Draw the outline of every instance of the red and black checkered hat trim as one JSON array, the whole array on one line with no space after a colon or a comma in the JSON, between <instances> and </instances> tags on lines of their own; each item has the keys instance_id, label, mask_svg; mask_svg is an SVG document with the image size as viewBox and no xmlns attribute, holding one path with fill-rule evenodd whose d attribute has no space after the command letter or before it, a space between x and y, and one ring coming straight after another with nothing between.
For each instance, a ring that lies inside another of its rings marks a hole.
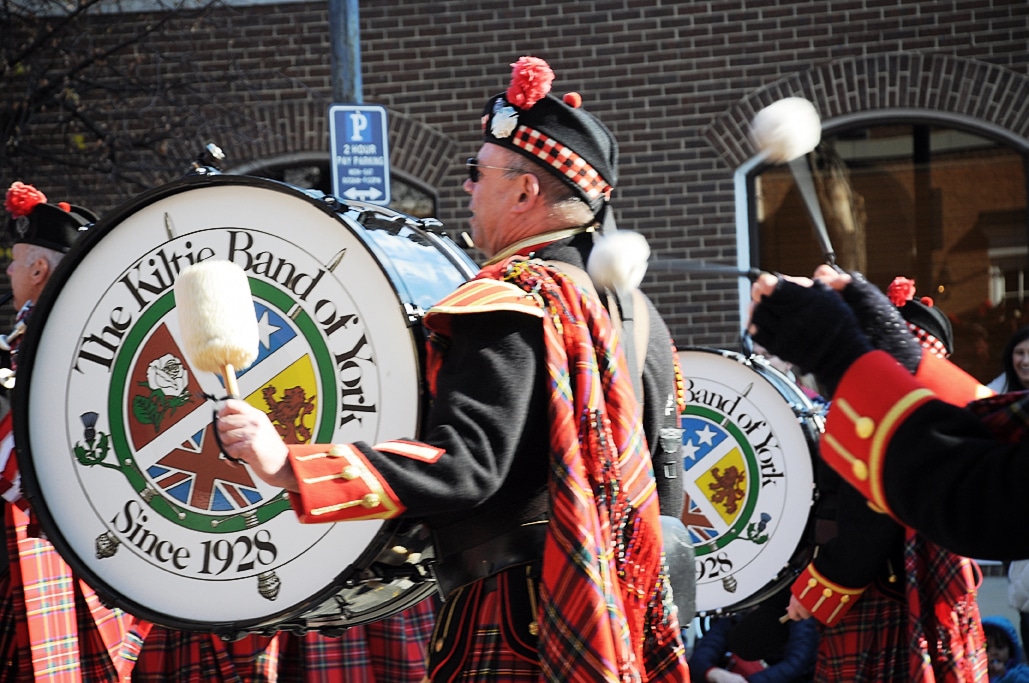
<instances>
[{"instance_id":1,"label":"red and black checkered hat trim","mask_svg":"<svg viewBox=\"0 0 1029 683\"><path fill-rule=\"evenodd\" d=\"M945 313L935 306L916 299L908 299L898 310L912 332L923 347L941 358L949 357L953 348L953 335L952 326Z\"/></svg>"},{"instance_id":2,"label":"red and black checkered hat trim","mask_svg":"<svg viewBox=\"0 0 1029 683\"><path fill-rule=\"evenodd\" d=\"M520 124L512 135L512 144L536 157L543 163L551 167L568 180L576 185L591 203L602 197L609 200L613 188L604 179L586 160L570 148L541 132Z\"/></svg>"},{"instance_id":3,"label":"red and black checkered hat trim","mask_svg":"<svg viewBox=\"0 0 1029 683\"><path fill-rule=\"evenodd\" d=\"M924 329L913 323L907 322L908 327L915 336L922 347L926 350L931 352L938 357L942 359L948 358L950 353L945 343Z\"/></svg>"}]
</instances>

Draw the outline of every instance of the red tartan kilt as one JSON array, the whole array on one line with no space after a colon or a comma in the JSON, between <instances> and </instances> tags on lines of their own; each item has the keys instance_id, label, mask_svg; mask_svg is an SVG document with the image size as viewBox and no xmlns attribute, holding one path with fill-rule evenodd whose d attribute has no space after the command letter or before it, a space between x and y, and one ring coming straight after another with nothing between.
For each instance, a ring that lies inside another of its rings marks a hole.
<instances>
[{"instance_id":1,"label":"red tartan kilt","mask_svg":"<svg viewBox=\"0 0 1029 683\"><path fill-rule=\"evenodd\" d=\"M886 597L873 586L866 591L836 627L822 628L814 679L815 683L836 683L844 680L850 683L880 683L884 681L910 681L910 662L908 650L908 615L905 606L894 599Z\"/></svg>"},{"instance_id":2,"label":"red tartan kilt","mask_svg":"<svg viewBox=\"0 0 1029 683\"><path fill-rule=\"evenodd\" d=\"M523 576L520 581L512 573L525 571L523 567L517 567L488 579L473 583L451 596L437 618L428 667L430 679L435 683L541 683L544 679L532 642L527 642L525 630L530 624L512 623L512 606L525 607L524 596L512 594L512 588L520 588L526 584Z\"/></svg>"}]
</instances>

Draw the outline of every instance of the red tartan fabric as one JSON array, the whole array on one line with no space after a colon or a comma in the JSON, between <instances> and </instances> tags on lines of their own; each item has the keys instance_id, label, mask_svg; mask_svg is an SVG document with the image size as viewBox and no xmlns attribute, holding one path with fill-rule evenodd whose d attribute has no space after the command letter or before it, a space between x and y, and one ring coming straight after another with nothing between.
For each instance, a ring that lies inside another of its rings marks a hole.
<instances>
[{"instance_id":1,"label":"red tartan fabric","mask_svg":"<svg viewBox=\"0 0 1029 683\"><path fill-rule=\"evenodd\" d=\"M121 612L103 607L94 592L77 578L48 542L28 535L29 519L17 506L6 504L4 508L10 566L4 599L5 612L12 618L14 639L4 638L8 653L13 646L12 661L16 661L18 673L14 681L48 681L52 683L107 682L126 680L131 663L119 658L120 644L133 618Z\"/></svg>"},{"instance_id":2,"label":"red tartan fabric","mask_svg":"<svg viewBox=\"0 0 1029 683\"><path fill-rule=\"evenodd\" d=\"M592 297L584 297L571 279L539 262L515 257L484 270L479 276L505 279L541 296L547 313L543 320L547 367L551 380L551 518L545 543L541 589L539 656L544 675L550 681L681 681L689 678L678 622L665 603L668 577L664 569L656 488L624 355L617 352L616 332L603 306Z\"/></svg>"},{"instance_id":3,"label":"red tartan fabric","mask_svg":"<svg viewBox=\"0 0 1029 683\"><path fill-rule=\"evenodd\" d=\"M251 635L229 644L210 634L179 632L155 626L143 639L143 644L132 678L133 683L290 683L419 683L425 678L427 650L435 620L436 599L430 598L408 609L378 622L350 628L341 637L327 637L314 632L302 637L284 632L271 637Z\"/></svg>"},{"instance_id":4,"label":"red tartan fabric","mask_svg":"<svg viewBox=\"0 0 1029 683\"><path fill-rule=\"evenodd\" d=\"M154 625L145 637L132 676L132 682L138 683L274 683L278 666L279 648L278 636L272 637L249 635L237 641L226 642L216 635L177 631Z\"/></svg>"},{"instance_id":5,"label":"red tartan fabric","mask_svg":"<svg viewBox=\"0 0 1029 683\"><path fill-rule=\"evenodd\" d=\"M340 637L328 637L313 633L302 637L282 634L283 641L278 683L420 683L426 676L426 661L438 603L435 598L429 598L389 618L349 629Z\"/></svg>"},{"instance_id":6,"label":"red tartan fabric","mask_svg":"<svg viewBox=\"0 0 1029 683\"><path fill-rule=\"evenodd\" d=\"M910 681L914 683L973 683L988 680L985 645L976 598L977 581L971 561L944 550L908 529L904 548L906 604L886 596L873 584L835 627L822 629L814 681L818 683L844 681L862 683L889 681Z\"/></svg>"},{"instance_id":7,"label":"red tartan fabric","mask_svg":"<svg viewBox=\"0 0 1029 683\"><path fill-rule=\"evenodd\" d=\"M862 596L835 627L822 629L814 679L814 683L880 683L892 681L911 681L907 639L907 611L903 604L880 593L873 585Z\"/></svg>"},{"instance_id":8,"label":"red tartan fabric","mask_svg":"<svg viewBox=\"0 0 1029 683\"><path fill-rule=\"evenodd\" d=\"M988 670L985 642L976 595L980 580L974 561L951 553L909 529L907 533L904 554L909 627L908 634L911 680L926 683L961 683L987 680Z\"/></svg>"},{"instance_id":9,"label":"red tartan fabric","mask_svg":"<svg viewBox=\"0 0 1029 683\"><path fill-rule=\"evenodd\" d=\"M447 670L456 669L456 675L445 678L437 668L433 680L443 683L543 683L544 677L536 658L529 659L527 653L517 654L510 641L510 634L505 635L510 618L506 613L504 601L511 597L502 587L495 590L487 589L483 580L461 589L469 594L459 596L464 605L447 604L462 614L438 622L435 638L460 640L460 646L454 654L462 659L456 663L439 662ZM442 659L447 659L451 653L435 653ZM458 629L458 634L449 633L447 629ZM459 600L455 594L450 600ZM465 609L470 610L470 614L464 614Z\"/></svg>"}]
</instances>

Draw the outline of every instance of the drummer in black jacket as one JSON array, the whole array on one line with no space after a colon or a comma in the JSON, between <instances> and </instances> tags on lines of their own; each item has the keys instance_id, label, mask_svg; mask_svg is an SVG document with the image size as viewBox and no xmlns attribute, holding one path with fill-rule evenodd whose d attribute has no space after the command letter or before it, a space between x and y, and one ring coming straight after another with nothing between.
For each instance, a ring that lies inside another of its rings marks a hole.
<instances>
[{"instance_id":1,"label":"drummer in black jacket","mask_svg":"<svg viewBox=\"0 0 1029 683\"><path fill-rule=\"evenodd\" d=\"M793 583L789 613L793 619L816 618L821 635L813 681L867 681L924 680L924 673L932 673L932 680L973 681L986 674L986 662L976 600L977 574L972 561L942 549L891 518L869 508L860 493L824 465L819 492L819 509L831 500L835 533L819 546L814 558ZM912 333L926 353L945 360L952 350L952 331L948 318L927 299L913 299L913 282L899 277L891 290L891 300L872 296L869 283L861 282L854 286L880 307L873 323L880 330L891 329L900 334ZM935 657L938 642L956 656ZM919 346L905 343L903 349L916 357ZM966 617L953 621L939 616L960 612Z\"/></svg>"},{"instance_id":2,"label":"drummer in black jacket","mask_svg":"<svg viewBox=\"0 0 1029 683\"><path fill-rule=\"evenodd\" d=\"M519 672L566 681L569 667L601 677L615 673L658 682L688 678L683 646L661 559L660 513L677 519L682 507L680 414L684 392L670 335L651 304L616 282L610 316L603 309L607 296L582 270L593 242L611 212L608 203L616 178L617 146L608 129L581 108L581 97L548 95L553 74L544 61L525 56L516 63L510 89L488 100L482 119L484 145L468 163L472 237L489 260L481 274L431 309L423 322L432 332L427 374L435 399L422 441L398 440L372 446L366 444L285 446L264 414L239 401L229 401L219 417L219 433L228 454L246 461L268 483L291 490L294 507L304 522L411 516L426 520L436 540L437 577L446 602L431 649L430 678L444 681L474 669L482 680L509 680ZM643 327L647 357L641 362L623 346L637 335L611 317ZM642 365L641 390L632 386L641 373L631 365Z\"/></svg>"},{"instance_id":3,"label":"drummer in black jacket","mask_svg":"<svg viewBox=\"0 0 1029 683\"><path fill-rule=\"evenodd\" d=\"M969 393L954 387L969 386L952 367L941 366L928 354L914 359L914 377L910 355L898 364L896 348L880 339L872 339L850 306L833 289L847 293L852 277L823 268L815 273L822 282L791 281L765 274L754 284L751 325L756 339L782 357L795 360L833 388L833 400L820 455L880 511L916 529L940 545L962 555L988 559L1009 560L1029 557L1029 535L1012 530L1010 525L1029 518L1029 501L1023 491L1029 478L1029 439L1025 439L1029 397L1026 392L976 400L964 407L958 397Z\"/></svg>"}]
</instances>

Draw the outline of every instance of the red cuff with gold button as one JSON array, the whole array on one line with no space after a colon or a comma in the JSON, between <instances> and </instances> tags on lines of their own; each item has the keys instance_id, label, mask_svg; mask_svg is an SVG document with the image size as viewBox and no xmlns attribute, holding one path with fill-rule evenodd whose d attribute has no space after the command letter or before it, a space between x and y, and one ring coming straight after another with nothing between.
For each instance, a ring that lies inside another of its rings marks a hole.
<instances>
[{"instance_id":1,"label":"red cuff with gold button","mask_svg":"<svg viewBox=\"0 0 1029 683\"><path fill-rule=\"evenodd\" d=\"M357 447L347 444L307 444L289 446L289 457L300 491L290 494L291 503L302 523L324 523L344 521L394 518L406 509L388 485Z\"/></svg>"},{"instance_id":2,"label":"red cuff with gold button","mask_svg":"<svg viewBox=\"0 0 1029 683\"><path fill-rule=\"evenodd\" d=\"M863 356L848 369L841 380L833 398L820 448L822 458L869 500L873 508L893 515L885 498L882 475L887 446L897 428L915 409L934 397L933 393L918 382L892 356L882 351L873 351Z\"/></svg>"},{"instance_id":3,"label":"red cuff with gold button","mask_svg":"<svg viewBox=\"0 0 1029 683\"><path fill-rule=\"evenodd\" d=\"M809 564L801 573L792 585L791 591L800 603L821 623L827 626L835 626L863 593L865 589L845 587L830 581L820 574L813 565Z\"/></svg>"}]
</instances>

